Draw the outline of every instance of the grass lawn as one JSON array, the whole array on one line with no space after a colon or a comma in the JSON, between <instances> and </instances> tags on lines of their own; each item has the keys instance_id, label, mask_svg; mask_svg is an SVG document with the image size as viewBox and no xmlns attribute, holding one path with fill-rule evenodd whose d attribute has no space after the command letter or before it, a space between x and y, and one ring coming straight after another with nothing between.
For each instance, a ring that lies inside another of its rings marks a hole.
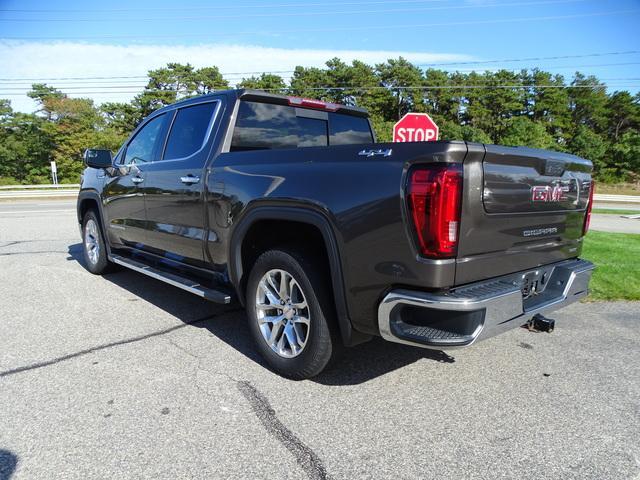
<instances>
[{"instance_id":1,"label":"grass lawn","mask_svg":"<svg viewBox=\"0 0 640 480\"><path fill-rule=\"evenodd\" d=\"M640 210L630 210L610 208L597 208L593 207L593 213L602 214L626 215L631 215L640 214Z\"/></svg>"},{"instance_id":2,"label":"grass lawn","mask_svg":"<svg viewBox=\"0 0 640 480\"><path fill-rule=\"evenodd\" d=\"M624 183L615 184L611 184L601 183L596 181L595 193L604 194L631 195L640 195L640 184Z\"/></svg>"},{"instance_id":3,"label":"grass lawn","mask_svg":"<svg viewBox=\"0 0 640 480\"><path fill-rule=\"evenodd\" d=\"M590 231L586 236L581 257L594 263L597 267L593 275L590 285L591 293L587 300L640 300L640 235L634 234L611 233L594 231Z\"/></svg>"}]
</instances>

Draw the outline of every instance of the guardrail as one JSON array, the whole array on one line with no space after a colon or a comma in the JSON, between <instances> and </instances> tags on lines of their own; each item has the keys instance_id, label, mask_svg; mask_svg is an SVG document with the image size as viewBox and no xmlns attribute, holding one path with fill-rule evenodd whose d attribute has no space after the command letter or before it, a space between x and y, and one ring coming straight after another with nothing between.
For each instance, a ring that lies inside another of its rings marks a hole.
<instances>
[{"instance_id":1,"label":"guardrail","mask_svg":"<svg viewBox=\"0 0 640 480\"><path fill-rule=\"evenodd\" d=\"M594 202L610 202L633 203L640 203L640 195L619 195L599 194L595 193L594 196Z\"/></svg>"},{"instance_id":2,"label":"guardrail","mask_svg":"<svg viewBox=\"0 0 640 480\"><path fill-rule=\"evenodd\" d=\"M0 190L14 190L18 191L22 190L43 189L56 189L60 190L69 189L77 189L81 186L78 184L44 184L40 185L12 185L0 186Z\"/></svg>"},{"instance_id":3,"label":"guardrail","mask_svg":"<svg viewBox=\"0 0 640 480\"><path fill-rule=\"evenodd\" d=\"M21 199L38 198L61 197L77 197L79 190L77 189L59 189L54 190L42 190L20 191L0 191L0 200L5 199Z\"/></svg>"},{"instance_id":4,"label":"guardrail","mask_svg":"<svg viewBox=\"0 0 640 480\"><path fill-rule=\"evenodd\" d=\"M12 185L0 186L0 199L22 199L37 198L60 197L77 197L80 185L78 184L43 184L41 185Z\"/></svg>"}]
</instances>

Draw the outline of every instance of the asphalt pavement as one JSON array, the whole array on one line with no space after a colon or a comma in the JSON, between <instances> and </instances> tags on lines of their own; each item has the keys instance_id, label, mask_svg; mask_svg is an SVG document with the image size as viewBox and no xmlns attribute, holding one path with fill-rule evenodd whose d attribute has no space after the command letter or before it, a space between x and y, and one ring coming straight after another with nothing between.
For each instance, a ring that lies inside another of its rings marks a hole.
<instances>
[{"instance_id":1,"label":"asphalt pavement","mask_svg":"<svg viewBox=\"0 0 640 480\"><path fill-rule=\"evenodd\" d=\"M637 303L577 303L553 315L558 324L552 335L517 329L464 350L442 353L376 341L348 350L337 365L314 380L293 382L274 375L254 352L243 312L235 306L218 306L147 277L126 270L98 278L82 267L80 242L73 201L0 203L0 479L179 478L269 478L600 479L640 479L640 309Z\"/></svg>"},{"instance_id":2,"label":"asphalt pavement","mask_svg":"<svg viewBox=\"0 0 640 480\"><path fill-rule=\"evenodd\" d=\"M625 215L615 214L601 214L593 213L590 224L590 230L620 233L627 233L640 234L640 218L625 218Z\"/></svg>"}]
</instances>

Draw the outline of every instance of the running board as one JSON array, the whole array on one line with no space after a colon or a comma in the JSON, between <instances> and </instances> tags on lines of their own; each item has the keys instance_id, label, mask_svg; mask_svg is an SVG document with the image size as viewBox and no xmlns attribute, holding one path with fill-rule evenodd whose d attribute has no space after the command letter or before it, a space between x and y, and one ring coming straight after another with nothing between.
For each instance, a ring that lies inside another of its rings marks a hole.
<instances>
[{"instance_id":1,"label":"running board","mask_svg":"<svg viewBox=\"0 0 640 480\"><path fill-rule=\"evenodd\" d=\"M174 274L168 273L131 259L116 255L110 255L108 259L114 263L156 279L189 292L216 303L227 304L231 302L231 296L225 293L205 287L196 282Z\"/></svg>"}]
</instances>

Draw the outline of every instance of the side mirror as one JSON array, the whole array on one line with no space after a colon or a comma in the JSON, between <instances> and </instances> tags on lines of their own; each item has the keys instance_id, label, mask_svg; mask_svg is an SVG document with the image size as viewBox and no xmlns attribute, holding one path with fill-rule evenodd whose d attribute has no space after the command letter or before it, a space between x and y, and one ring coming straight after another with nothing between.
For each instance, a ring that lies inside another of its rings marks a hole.
<instances>
[{"instance_id":1,"label":"side mirror","mask_svg":"<svg viewBox=\"0 0 640 480\"><path fill-rule=\"evenodd\" d=\"M100 149L87 149L84 154L84 161L87 166L98 169L111 167L113 163L112 154L110 150Z\"/></svg>"}]
</instances>

